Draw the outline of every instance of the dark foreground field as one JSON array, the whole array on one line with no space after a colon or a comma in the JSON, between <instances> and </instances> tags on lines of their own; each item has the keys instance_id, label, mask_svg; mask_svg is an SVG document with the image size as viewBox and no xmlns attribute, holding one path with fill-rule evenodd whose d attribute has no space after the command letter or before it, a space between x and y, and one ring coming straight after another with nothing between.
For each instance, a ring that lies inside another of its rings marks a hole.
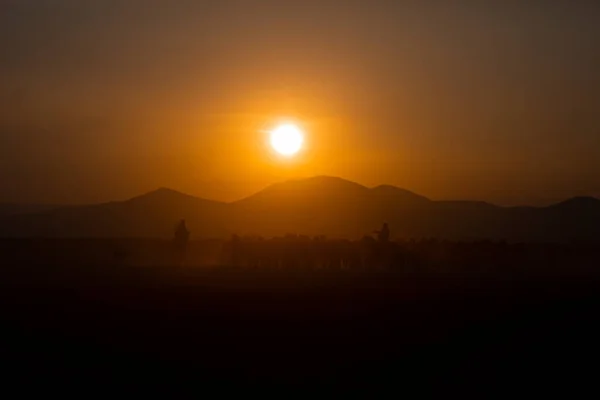
<instances>
[{"instance_id":1,"label":"dark foreground field","mask_svg":"<svg viewBox=\"0 0 600 400\"><path fill-rule=\"evenodd\" d=\"M450 390L491 394L526 387L547 392L558 385L573 390L589 387L597 380L600 286L593 275L545 274L429 274L352 271L269 271L220 268L99 267L47 265L43 266L3 265L1 283L2 340L0 350L3 382L26 382L22 388L35 387L44 382L68 388L85 383L88 391L121 383L146 388L167 384L197 391L218 389L221 394L236 388L301 389L333 388L368 393L383 391L395 394L443 394Z\"/></svg>"}]
</instances>

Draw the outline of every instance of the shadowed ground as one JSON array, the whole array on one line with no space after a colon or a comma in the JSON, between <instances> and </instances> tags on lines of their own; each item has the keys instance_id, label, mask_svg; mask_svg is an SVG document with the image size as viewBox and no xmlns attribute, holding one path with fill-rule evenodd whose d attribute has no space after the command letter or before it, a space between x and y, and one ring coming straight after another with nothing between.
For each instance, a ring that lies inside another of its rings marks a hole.
<instances>
[{"instance_id":1,"label":"shadowed ground","mask_svg":"<svg viewBox=\"0 0 600 400\"><path fill-rule=\"evenodd\" d=\"M532 388L588 380L597 355L597 311L600 300L597 281L592 277L497 274L417 274L353 271L269 271L228 268L158 268L123 267L89 268L83 265L32 267L11 265L3 267L1 306L3 339L0 351L9 376L51 380L54 384L75 381L109 384L120 381L145 387L167 382L194 388L220 387L222 391L240 387L331 388L402 393L415 388L421 393L443 393L448 390L497 392L525 384Z\"/></svg>"}]
</instances>

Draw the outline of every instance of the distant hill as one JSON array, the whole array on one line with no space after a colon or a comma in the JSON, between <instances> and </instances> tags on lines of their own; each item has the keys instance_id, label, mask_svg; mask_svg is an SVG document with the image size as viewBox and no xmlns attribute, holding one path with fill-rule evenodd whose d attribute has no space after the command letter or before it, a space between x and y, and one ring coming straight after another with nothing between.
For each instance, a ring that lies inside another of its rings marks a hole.
<instances>
[{"instance_id":1,"label":"distant hill","mask_svg":"<svg viewBox=\"0 0 600 400\"><path fill-rule=\"evenodd\" d=\"M313 178L287 181L272 185L244 199L231 203L224 203L199 198L164 188L125 201L83 206L27 210L0 215L0 237L171 237L175 225L180 218L186 219L194 238L226 237L234 233L270 236L292 233L336 237L359 238L379 228L383 222L388 222L395 238L433 238L459 240L491 239L495 240L526 241L600 240L600 200L589 197L578 197L547 207L501 207L484 202L464 201L435 201L401 188L385 185L371 188L336 177L319 176Z\"/></svg>"},{"instance_id":2,"label":"distant hill","mask_svg":"<svg viewBox=\"0 0 600 400\"><path fill-rule=\"evenodd\" d=\"M388 187L380 187L373 189L336 177L320 176L312 178L283 182L271 186L247 198L232 204L232 212L235 217L231 226L242 232L275 235L287 232L313 235L324 234L336 237L359 237L376 229L386 217L418 205L424 205L431 202L426 198L398 188Z\"/></svg>"},{"instance_id":3,"label":"distant hill","mask_svg":"<svg viewBox=\"0 0 600 400\"><path fill-rule=\"evenodd\" d=\"M184 217L199 236L219 236L226 233L220 228L225 214L226 204L194 197L168 189L160 189L125 201L81 206L65 207L33 213L13 215L0 220L0 236L26 237L30 236L43 237L170 237L178 221Z\"/></svg>"}]
</instances>

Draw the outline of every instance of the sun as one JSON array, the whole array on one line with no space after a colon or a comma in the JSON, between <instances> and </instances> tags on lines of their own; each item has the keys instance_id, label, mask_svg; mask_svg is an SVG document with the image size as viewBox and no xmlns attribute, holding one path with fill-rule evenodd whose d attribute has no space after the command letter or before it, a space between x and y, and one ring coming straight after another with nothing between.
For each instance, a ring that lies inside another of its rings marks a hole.
<instances>
[{"instance_id":1,"label":"sun","mask_svg":"<svg viewBox=\"0 0 600 400\"><path fill-rule=\"evenodd\" d=\"M304 141L304 132L297 126L291 123L287 123L278 126L271 131L270 132L270 142L273 149L281 155L289 157L295 155L302 149Z\"/></svg>"}]
</instances>

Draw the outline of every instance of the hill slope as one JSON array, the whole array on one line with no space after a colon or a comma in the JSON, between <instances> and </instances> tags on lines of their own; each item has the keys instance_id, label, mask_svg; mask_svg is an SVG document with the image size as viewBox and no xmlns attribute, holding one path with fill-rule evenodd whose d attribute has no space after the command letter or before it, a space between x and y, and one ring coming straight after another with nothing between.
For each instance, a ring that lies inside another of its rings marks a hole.
<instances>
[{"instance_id":1,"label":"hill slope","mask_svg":"<svg viewBox=\"0 0 600 400\"><path fill-rule=\"evenodd\" d=\"M546 208L524 207L500 207L483 202L461 201L433 201L404 189L386 185L370 188L340 178L320 176L312 178L278 183L242 200L229 204L198 198L164 188L125 201L74 207L65 207L31 213L6 216L0 219L0 235L6 237L171 237L174 226L179 219L186 219L194 238L227 237L233 233L271 236L292 233L336 237L359 238L380 227L383 222L389 222L394 238L434 238L458 240L501 239L516 241L600 240L600 200L592 198L575 198Z\"/></svg>"},{"instance_id":2,"label":"hill slope","mask_svg":"<svg viewBox=\"0 0 600 400\"><path fill-rule=\"evenodd\" d=\"M416 206L424 206L430 203L428 199L405 190L388 186L371 189L353 182L334 177L321 176L307 179L289 181L273 185L247 198L232 204L233 221L231 225L236 231L267 235L285 234L286 232L313 235L323 234L338 237L360 237L381 225L382 221Z\"/></svg>"},{"instance_id":3,"label":"hill slope","mask_svg":"<svg viewBox=\"0 0 600 400\"><path fill-rule=\"evenodd\" d=\"M31 236L52 237L170 237L177 222L184 217L198 236L218 236L223 234L221 227L227 204L198 198L167 189L160 189L126 201L82 206L66 207L35 213L9 216L0 222L0 235L15 237Z\"/></svg>"}]
</instances>

